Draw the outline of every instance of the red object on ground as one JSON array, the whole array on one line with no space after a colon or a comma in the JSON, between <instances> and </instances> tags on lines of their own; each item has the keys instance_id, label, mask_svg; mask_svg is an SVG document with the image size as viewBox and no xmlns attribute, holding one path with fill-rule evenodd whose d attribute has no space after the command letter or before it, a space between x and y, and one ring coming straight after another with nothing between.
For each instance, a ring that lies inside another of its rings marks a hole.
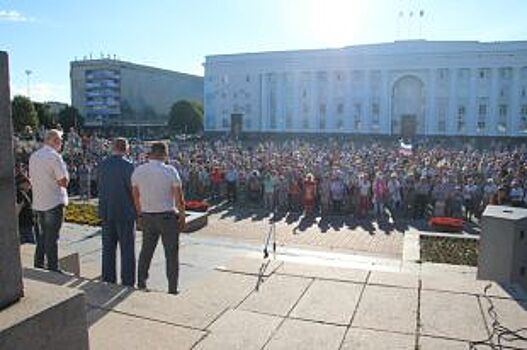
<instances>
[{"instance_id":1,"label":"red object on ground","mask_svg":"<svg viewBox=\"0 0 527 350\"><path fill-rule=\"evenodd\" d=\"M448 217L432 217L429 221L429 225L435 229L440 231L455 232L459 232L463 230L464 224L464 220L456 218Z\"/></svg>"},{"instance_id":2,"label":"red object on ground","mask_svg":"<svg viewBox=\"0 0 527 350\"><path fill-rule=\"evenodd\" d=\"M185 206L186 210L201 212L205 212L208 210L209 206L208 202L198 200L189 200L185 202Z\"/></svg>"}]
</instances>

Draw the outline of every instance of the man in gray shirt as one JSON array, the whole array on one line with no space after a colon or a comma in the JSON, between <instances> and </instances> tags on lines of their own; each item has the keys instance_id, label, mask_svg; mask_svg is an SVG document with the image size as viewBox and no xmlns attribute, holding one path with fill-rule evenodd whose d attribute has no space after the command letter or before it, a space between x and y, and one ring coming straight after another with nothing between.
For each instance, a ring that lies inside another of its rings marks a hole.
<instances>
[{"instance_id":1,"label":"man in gray shirt","mask_svg":"<svg viewBox=\"0 0 527 350\"><path fill-rule=\"evenodd\" d=\"M143 237L138 268L138 287L145 290L148 277L148 272L153 255L160 236L164 247L166 261L166 270L168 281L168 293L177 294L179 267L179 232L185 228L185 204L181 181L177 170L172 166L165 164L168 157L168 148L166 144L158 142L152 145L148 163L138 166L132 175L132 185L134 202L143 227Z\"/></svg>"}]
</instances>

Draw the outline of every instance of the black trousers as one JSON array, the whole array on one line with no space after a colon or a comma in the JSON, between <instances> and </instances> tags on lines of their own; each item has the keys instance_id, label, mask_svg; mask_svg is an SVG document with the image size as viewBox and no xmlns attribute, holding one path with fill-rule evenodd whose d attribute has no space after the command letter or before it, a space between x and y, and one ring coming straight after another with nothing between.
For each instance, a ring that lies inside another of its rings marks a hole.
<instances>
[{"instance_id":1,"label":"black trousers","mask_svg":"<svg viewBox=\"0 0 527 350\"><path fill-rule=\"evenodd\" d=\"M128 286L135 286L135 220L109 220L102 223L102 277L103 281L111 283L116 283L116 253L117 245L119 245L120 252L121 284Z\"/></svg>"},{"instance_id":2,"label":"black trousers","mask_svg":"<svg viewBox=\"0 0 527 350\"><path fill-rule=\"evenodd\" d=\"M149 270L152 258L159 239L161 237L165 255L166 263L166 273L168 281L168 292L173 294L177 293L178 288L179 266L179 242L178 215L173 212L168 212L164 213L143 213L142 217L143 223L143 237L141 251L139 256L138 271L138 288L145 288Z\"/></svg>"}]
</instances>

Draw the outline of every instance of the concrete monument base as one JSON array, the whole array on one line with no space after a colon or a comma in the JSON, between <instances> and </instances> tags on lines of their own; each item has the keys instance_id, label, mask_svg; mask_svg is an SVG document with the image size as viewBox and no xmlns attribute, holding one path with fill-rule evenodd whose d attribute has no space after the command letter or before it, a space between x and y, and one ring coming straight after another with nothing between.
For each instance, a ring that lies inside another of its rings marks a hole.
<instances>
[{"instance_id":1,"label":"concrete monument base","mask_svg":"<svg viewBox=\"0 0 527 350\"><path fill-rule=\"evenodd\" d=\"M80 291L25 279L24 282L25 296L16 303L0 312L0 349L10 349L14 350L23 349L52 349L56 350L69 349L76 349L80 350L89 349L89 343L87 329L86 310L84 293Z\"/></svg>"}]
</instances>

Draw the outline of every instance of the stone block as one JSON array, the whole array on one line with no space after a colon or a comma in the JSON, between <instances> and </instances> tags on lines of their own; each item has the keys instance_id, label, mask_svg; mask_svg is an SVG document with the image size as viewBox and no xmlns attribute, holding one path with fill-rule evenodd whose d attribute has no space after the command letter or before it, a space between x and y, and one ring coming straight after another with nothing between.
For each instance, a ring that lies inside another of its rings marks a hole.
<instances>
[{"instance_id":1,"label":"stone block","mask_svg":"<svg viewBox=\"0 0 527 350\"><path fill-rule=\"evenodd\" d=\"M284 323L273 337L266 348L270 350L287 350L294 349L311 350L328 349L326 350L338 349L345 333L345 327L288 319Z\"/></svg>"},{"instance_id":2,"label":"stone block","mask_svg":"<svg viewBox=\"0 0 527 350\"><path fill-rule=\"evenodd\" d=\"M348 332L344 340L341 350L371 350L384 349L388 348L392 350L406 350L415 348L415 335L411 335L361 329L351 328Z\"/></svg>"},{"instance_id":3,"label":"stone block","mask_svg":"<svg viewBox=\"0 0 527 350\"><path fill-rule=\"evenodd\" d=\"M448 338L467 341L482 340L488 336L478 301L476 296L461 294L445 293L423 290L421 293L421 334L425 335Z\"/></svg>"},{"instance_id":4,"label":"stone block","mask_svg":"<svg viewBox=\"0 0 527 350\"><path fill-rule=\"evenodd\" d=\"M316 280L309 288L292 312L291 317L337 324L344 325L348 325L359 300L360 293L363 287L362 285L351 283L332 281Z\"/></svg>"},{"instance_id":5,"label":"stone block","mask_svg":"<svg viewBox=\"0 0 527 350\"><path fill-rule=\"evenodd\" d=\"M0 312L0 349L21 350L30 349L45 350L50 349L59 350L80 349L78 350L88 349L88 335L87 331L85 301L83 293L79 291L24 279L25 295L21 300Z\"/></svg>"},{"instance_id":6,"label":"stone block","mask_svg":"<svg viewBox=\"0 0 527 350\"><path fill-rule=\"evenodd\" d=\"M281 261L267 259L267 260L245 257L240 257L231 260L223 266L218 266L215 270L222 271L233 272L253 275L257 276L260 275L264 277L268 277L274 272L282 265Z\"/></svg>"},{"instance_id":7,"label":"stone block","mask_svg":"<svg viewBox=\"0 0 527 350\"><path fill-rule=\"evenodd\" d=\"M22 270L19 249L18 222L15 207L16 198L15 193L14 170L13 143L13 132L11 114L11 99L9 83L9 69L8 56L6 52L0 51L0 224L0 283L2 287L0 289L0 310L22 297L23 293L22 274Z\"/></svg>"},{"instance_id":8,"label":"stone block","mask_svg":"<svg viewBox=\"0 0 527 350\"><path fill-rule=\"evenodd\" d=\"M287 263L286 261L277 271L277 273L287 275L314 278L345 281L360 283L364 283L365 282L369 272L365 270L327 266Z\"/></svg>"},{"instance_id":9,"label":"stone block","mask_svg":"<svg viewBox=\"0 0 527 350\"><path fill-rule=\"evenodd\" d=\"M396 273L377 271L372 271L368 280L368 284L377 285L393 286L398 287L408 288L412 288L417 289L419 282L419 278L417 274L401 273Z\"/></svg>"},{"instance_id":10,"label":"stone block","mask_svg":"<svg viewBox=\"0 0 527 350\"><path fill-rule=\"evenodd\" d=\"M280 316L287 316L311 282L312 280L304 278L285 276L273 275L266 280L260 287L259 291L255 291L242 303L241 308L245 310L260 312Z\"/></svg>"},{"instance_id":11,"label":"stone block","mask_svg":"<svg viewBox=\"0 0 527 350\"><path fill-rule=\"evenodd\" d=\"M416 329L417 309L417 290L367 285L365 290L361 300L360 300L357 312L352 324L353 327L366 328L411 334L415 333Z\"/></svg>"},{"instance_id":12,"label":"stone block","mask_svg":"<svg viewBox=\"0 0 527 350\"><path fill-rule=\"evenodd\" d=\"M488 299L482 298L480 300L483 311L483 315L487 323L488 327L492 330L494 320L491 316L491 312L488 311L493 304L493 307L500 325L511 331L522 329L525 330L517 334L525 337L527 334L527 313L527 302L523 302L514 300L499 299L491 298L492 304L491 305ZM510 335L502 340L502 345L516 348L527 349L527 340L519 339L513 335Z\"/></svg>"},{"instance_id":13,"label":"stone block","mask_svg":"<svg viewBox=\"0 0 527 350\"><path fill-rule=\"evenodd\" d=\"M196 349L204 350L207 349L229 349L258 350L262 348L278 326L282 319L278 317L260 314L239 310L229 310L216 321L212 325L209 329L211 332L205 339L196 346Z\"/></svg>"},{"instance_id":14,"label":"stone block","mask_svg":"<svg viewBox=\"0 0 527 350\"><path fill-rule=\"evenodd\" d=\"M136 317L133 315L128 315L107 311L91 326L89 331L90 341L90 349L93 350L101 349L124 350L146 348L153 350L176 349L187 350L192 348L206 333L198 330L194 330ZM102 310L92 310L91 313L100 313Z\"/></svg>"}]
</instances>

